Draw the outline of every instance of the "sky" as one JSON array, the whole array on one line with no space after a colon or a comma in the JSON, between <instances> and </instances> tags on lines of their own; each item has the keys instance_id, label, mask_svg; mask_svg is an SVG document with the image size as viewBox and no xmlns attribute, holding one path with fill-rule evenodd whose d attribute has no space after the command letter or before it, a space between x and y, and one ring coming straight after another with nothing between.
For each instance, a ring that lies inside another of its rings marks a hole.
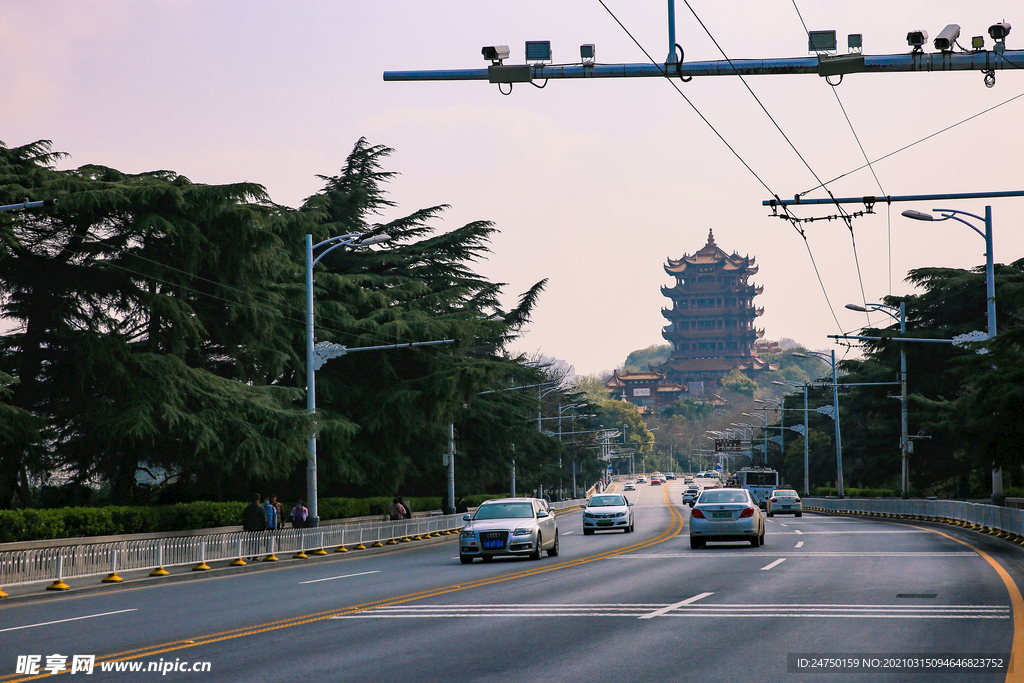
<instances>
[{"instance_id":1,"label":"sky","mask_svg":"<svg viewBox=\"0 0 1024 683\"><path fill-rule=\"evenodd\" d=\"M618 367L630 351L662 342L666 260L703 248L711 229L722 250L756 257L765 339L791 338L815 350L832 348L826 335L855 331L870 320L843 307L914 292L903 280L910 269L933 266L967 268L984 264L984 241L962 224L911 222L900 211L951 208L978 214L993 208L995 261L1006 264L1024 256L1024 198L895 204L854 220L852 233L841 220L805 223L806 240L761 204L772 192L787 198L847 173L829 186L836 197L977 192L1024 189L1022 116L1024 95L1024 71L999 71L990 90L979 72L849 74L835 90L817 75L753 76L745 78L770 118L737 77L701 77L679 86L693 107L664 79L552 80L542 89L519 83L507 97L488 82L383 82L383 71L483 68L482 45L508 44L511 64L525 62L524 41L550 39L555 63L579 62L579 44L594 43L598 63L647 63L647 58L629 34L659 62L669 53L665 0L565 0L542 2L254 0L5 0L0 28L0 141L11 147L46 138L69 156L62 168L98 163L132 173L168 168L201 183L258 182L275 202L294 207L323 187L317 175L336 175L358 138L395 149L385 168L400 174L388 187L396 206L381 221L440 204L450 205L436 228L449 231L474 220L491 220L499 230L477 272L503 284L506 307L544 277L549 281L517 350L566 360L582 375ZM732 59L803 57L809 53L801 17L810 30L836 30L842 47L847 33L862 33L865 55L907 53L906 32L925 28L933 38L949 23L960 23L964 46L995 22L1020 23L1007 39L1008 49L1024 47L1024 18L1020 2L923 0L691 0L676 7L677 38L688 61L723 58L701 23ZM873 170L851 170L997 105L1001 106L873 165ZM834 207L803 208L801 217L835 214Z\"/></svg>"}]
</instances>

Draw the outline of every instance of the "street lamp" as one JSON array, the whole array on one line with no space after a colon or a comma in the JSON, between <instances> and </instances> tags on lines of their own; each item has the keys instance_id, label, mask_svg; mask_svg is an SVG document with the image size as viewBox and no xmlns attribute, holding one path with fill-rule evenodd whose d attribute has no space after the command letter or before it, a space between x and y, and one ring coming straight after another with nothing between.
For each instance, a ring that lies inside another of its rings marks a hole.
<instances>
[{"instance_id":1,"label":"street lamp","mask_svg":"<svg viewBox=\"0 0 1024 683\"><path fill-rule=\"evenodd\" d=\"M832 371L832 382L834 401L833 408L834 412L836 453L837 467L837 494L839 498L844 498L844 491L842 461L842 450L838 396L837 370L836 365L835 353L833 349L830 354L812 351L806 353L792 352L791 356L801 358L817 357L830 364Z\"/></svg>"},{"instance_id":2,"label":"street lamp","mask_svg":"<svg viewBox=\"0 0 1024 683\"><path fill-rule=\"evenodd\" d=\"M996 322L993 241L993 230L991 206L986 206L984 217L967 212L948 209L935 209L931 210L941 214L941 218L936 218L933 214L912 210L902 212L903 216L916 220L939 222L952 219L965 225L985 239L986 249L986 279L987 315L988 339L996 337ZM993 467L992 472L992 502L997 505L1002 505L1005 501L1001 468ZM959 217L958 214L982 221L984 225L984 232L970 222Z\"/></svg>"},{"instance_id":3,"label":"street lamp","mask_svg":"<svg viewBox=\"0 0 1024 683\"><path fill-rule=\"evenodd\" d=\"M767 429L767 416L763 414L742 413L742 415L750 417L759 417L763 422L761 426L764 440L763 448L764 466L767 467L767 444L768 440Z\"/></svg>"},{"instance_id":4,"label":"street lamp","mask_svg":"<svg viewBox=\"0 0 1024 683\"><path fill-rule=\"evenodd\" d=\"M356 245L367 245L389 241L391 236L384 234L374 235L361 240L362 234L354 233L330 238L313 245L311 233L306 235L306 319L307 341L306 355L307 375L307 412L311 415L315 414L316 408L315 383L315 372L328 360L345 354L347 350L342 346L325 342L315 344L314 334L313 285L313 268L325 255L338 247ZM314 426L308 441L307 486L308 517L306 522L310 526L318 526L316 430ZM314 250L322 247L327 247L314 259Z\"/></svg>"},{"instance_id":5,"label":"street lamp","mask_svg":"<svg viewBox=\"0 0 1024 683\"><path fill-rule=\"evenodd\" d=\"M902 498L909 499L909 470L908 466L909 452L908 423L907 388L906 353L906 346L901 343L900 348L901 422L901 438L900 443L902 470L901 479ZM865 307L854 304L846 304L846 309L862 312L879 311L899 322L901 334L906 332L906 321L905 302L901 301L898 308L881 304L869 304Z\"/></svg>"},{"instance_id":6,"label":"street lamp","mask_svg":"<svg viewBox=\"0 0 1024 683\"><path fill-rule=\"evenodd\" d=\"M783 460L785 459L784 438L785 427L784 424L784 397L781 403L769 400L755 399L754 402L760 404L774 406L774 410L778 411L780 416L780 429L779 442ZM767 463L767 449L766 451L766 465Z\"/></svg>"},{"instance_id":7,"label":"street lamp","mask_svg":"<svg viewBox=\"0 0 1024 683\"><path fill-rule=\"evenodd\" d=\"M809 383L805 382L801 383L790 381L773 381L772 384L783 386L799 387L802 386L804 391L804 422L803 427L804 449L804 497L810 496L809 489L809 449L808 444L809 440L808 425L808 391Z\"/></svg>"}]
</instances>

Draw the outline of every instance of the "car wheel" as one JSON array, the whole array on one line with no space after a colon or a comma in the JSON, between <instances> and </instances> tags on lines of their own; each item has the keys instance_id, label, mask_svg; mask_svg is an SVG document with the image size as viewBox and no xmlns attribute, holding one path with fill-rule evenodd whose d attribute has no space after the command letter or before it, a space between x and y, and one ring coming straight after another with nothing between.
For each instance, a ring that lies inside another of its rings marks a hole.
<instances>
[{"instance_id":1,"label":"car wheel","mask_svg":"<svg viewBox=\"0 0 1024 683\"><path fill-rule=\"evenodd\" d=\"M802 517L802 512L797 512L799 513L795 513L795 517Z\"/></svg>"},{"instance_id":2,"label":"car wheel","mask_svg":"<svg viewBox=\"0 0 1024 683\"><path fill-rule=\"evenodd\" d=\"M701 549L705 547L705 542L691 538L690 541L690 545L691 549Z\"/></svg>"},{"instance_id":3,"label":"car wheel","mask_svg":"<svg viewBox=\"0 0 1024 683\"><path fill-rule=\"evenodd\" d=\"M593 529L586 529L586 528L583 531L585 536L586 535L593 535L594 531Z\"/></svg>"},{"instance_id":4,"label":"car wheel","mask_svg":"<svg viewBox=\"0 0 1024 683\"><path fill-rule=\"evenodd\" d=\"M750 545L755 548L759 547L761 545L760 540L760 536L758 535L751 539L750 540Z\"/></svg>"},{"instance_id":5,"label":"car wheel","mask_svg":"<svg viewBox=\"0 0 1024 683\"><path fill-rule=\"evenodd\" d=\"M765 530L763 526L759 537L759 545L763 546L765 543Z\"/></svg>"},{"instance_id":6,"label":"car wheel","mask_svg":"<svg viewBox=\"0 0 1024 683\"><path fill-rule=\"evenodd\" d=\"M535 551L528 556L532 560L540 560L542 556L542 548L543 544L542 535L538 532Z\"/></svg>"},{"instance_id":7,"label":"car wheel","mask_svg":"<svg viewBox=\"0 0 1024 683\"><path fill-rule=\"evenodd\" d=\"M549 557L554 557L558 556L559 552L559 541L558 536L556 531L556 534L554 544L551 549L548 550L547 553Z\"/></svg>"},{"instance_id":8,"label":"car wheel","mask_svg":"<svg viewBox=\"0 0 1024 683\"><path fill-rule=\"evenodd\" d=\"M459 558L462 564L471 564L473 560L472 556L462 555L460 553L460 558Z\"/></svg>"},{"instance_id":9,"label":"car wheel","mask_svg":"<svg viewBox=\"0 0 1024 683\"><path fill-rule=\"evenodd\" d=\"M774 516L774 513L772 512L768 512L766 516L770 518Z\"/></svg>"}]
</instances>

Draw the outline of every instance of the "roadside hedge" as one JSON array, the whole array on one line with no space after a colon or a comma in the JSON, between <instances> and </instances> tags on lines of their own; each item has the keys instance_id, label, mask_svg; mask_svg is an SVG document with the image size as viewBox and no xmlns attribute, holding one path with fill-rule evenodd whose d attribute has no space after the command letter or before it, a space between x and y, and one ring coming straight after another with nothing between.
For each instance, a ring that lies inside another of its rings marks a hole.
<instances>
[{"instance_id":1,"label":"roadside hedge","mask_svg":"<svg viewBox=\"0 0 1024 683\"><path fill-rule=\"evenodd\" d=\"M0 510L0 543L37 540L160 532L167 532L240 525L246 502L228 502L222 503L201 501L154 507L134 506L79 507L46 509ZM365 498L328 498L319 500L319 518L328 519L384 515L391 505L391 496ZM414 512L440 510L441 497L415 497L406 499ZM478 494L464 497L469 507L475 507L485 500L505 495ZM289 516L292 505L281 501L285 517Z\"/></svg>"}]
</instances>

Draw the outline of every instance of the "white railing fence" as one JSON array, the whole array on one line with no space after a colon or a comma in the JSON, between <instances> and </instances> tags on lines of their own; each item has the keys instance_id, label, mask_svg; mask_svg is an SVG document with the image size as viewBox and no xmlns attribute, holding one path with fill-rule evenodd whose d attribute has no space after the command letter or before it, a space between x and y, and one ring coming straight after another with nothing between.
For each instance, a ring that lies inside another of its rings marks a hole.
<instances>
[{"instance_id":1,"label":"white railing fence","mask_svg":"<svg viewBox=\"0 0 1024 683\"><path fill-rule=\"evenodd\" d=\"M1009 537L1024 544L1024 510L993 505L950 500L933 500L890 498L852 498L842 499L820 498L803 498L804 509L823 512L852 514L943 522L1003 537Z\"/></svg>"},{"instance_id":2,"label":"white railing fence","mask_svg":"<svg viewBox=\"0 0 1024 683\"><path fill-rule=\"evenodd\" d=\"M0 598L4 586L42 582L53 582L46 588L54 590L68 589L63 579L105 575L104 582L120 582L119 572L152 570L151 576L162 576L166 567L191 565L198 571L209 569L208 562L227 561L242 565L246 559L279 560L278 555L303 557L307 554L327 554L327 548L342 553L425 539L458 532L464 523L462 514L414 518L398 521L380 521L272 531L240 532L194 536L131 540L0 552ZM550 504L554 512L573 509L581 505L584 500L568 500Z\"/></svg>"}]
</instances>

